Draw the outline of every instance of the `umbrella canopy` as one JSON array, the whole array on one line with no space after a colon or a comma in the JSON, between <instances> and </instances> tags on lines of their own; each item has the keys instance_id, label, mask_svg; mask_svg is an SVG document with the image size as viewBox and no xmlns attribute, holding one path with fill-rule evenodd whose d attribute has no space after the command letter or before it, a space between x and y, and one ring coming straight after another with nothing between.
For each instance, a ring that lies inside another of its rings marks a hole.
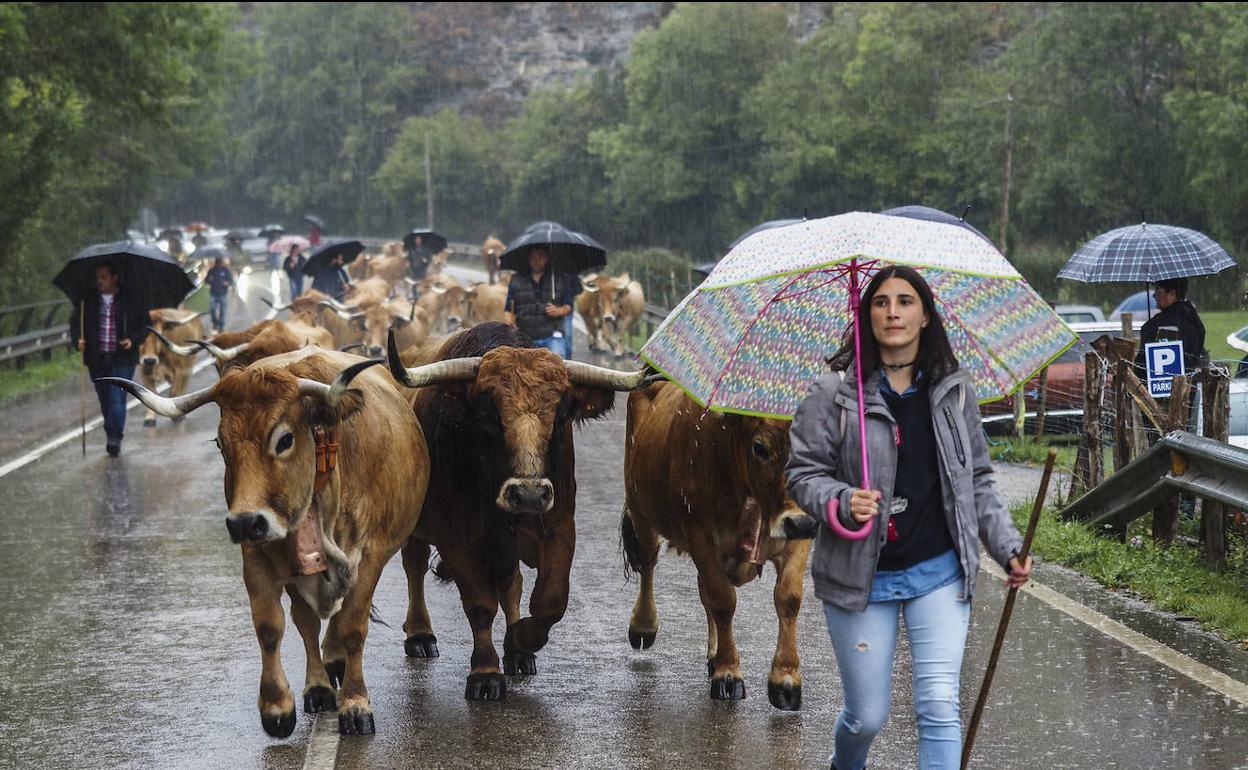
<instances>
[{"instance_id":1,"label":"umbrella canopy","mask_svg":"<svg viewBox=\"0 0 1248 770\"><path fill-rule=\"evenodd\" d=\"M268 224L257 233L258 237L263 237L267 239L280 237L285 231L284 227L278 224Z\"/></svg>"},{"instance_id":2,"label":"umbrella canopy","mask_svg":"<svg viewBox=\"0 0 1248 770\"><path fill-rule=\"evenodd\" d=\"M363 244L357 240L332 240L321 244L306 254L307 261L301 271L306 275L315 276L328 265L334 257L340 255L344 257L344 264L352 262L365 250Z\"/></svg>"},{"instance_id":3,"label":"umbrella canopy","mask_svg":"<svg viewBox=\"0 0 1248 770\"><path fill-rule=\"evenodd\" d=\"M500 258L500 269L519 271L528 271L528 252L536 247L544 248L551 257L551 270L560 273L581 273L587 270L601 268L606 265L606 249L592 238L552 222L541 222L533 225L523 234L512 242Z\"/></svg>"},{"instance_id":4,"label":"umbrella canopy","mask_svg":"<svg viewBox=\"0 0 1248 770\"><path fill-rule=\"evenodd\" d=\"M944 211L921 205L909 205L890 209L880 213L884 215L916 219L953 225L966 229L991 244L991 240L975 227L962 219Z\"/></svg>"},{"instance_id":5,"label":"umbrella canopy","mask_svg":"<svg viewBox=\"0 0 1248 770\"><path fill-rule=\"evenodd\" d=\"M272 253L285 255L288 254L292 246L296 246L300 252L310 247L310 242L307 238L295 235L279 237L268 245L268 251Z\"/></svg>"},{"instance_id":6,"label":"umbrella canopy","mask_svg":"<svg viewBox=\"0 0 1248 770\"><path fill-rule=\"evenodd\" d=\"M762 223L751 228L733 241L729 248L730 251L736 247L747 238L756 233L767 230L791 225L803 222L808 220L802 219L780 219Z\"/></svg>"},{"instance_id":7,"label":"umbrella canopy","mask_svg":"<svg viewBox=\"0 0 1248 770\"><path fill-rule=\"evenodd\" d=\"M76 304L96 291L95 269L100 264L108 260L118 269L121 288L145 308L177 307L196 286L183 271L183 267L169 255L154 246L127 240L90 246L73 257L54 279L52 283Z\"/></svg>"},{"instance_id":8,"label":"umbrella canopy","mask_svg":"<svg viewBox=\"0 0 1248 770\"><path fill-rule=\"evenodd\" d=\"M224 259L228 262L230 258L225 249L219 246L206 246L195 250L190 256L191 259L206 260Z\"/></svg>"},{"instance_id":9,"label":"umbrella canopy","mask_svg":"<svg viewBox=\"0 0 1248 770\"><path fill-rule=\"evenodd\" d=\"M323 231L325 227L323 220L315 215L309 214L305 214L303 218L305 222L314 226Z\"/></svg>"},{"instance_id":10,"label":"umbrella canopy","mask_svg":"<svg viewBox=\"0 0 1248 770\"><path fill-rule=\"evenodd\" d=\"M966 229L928 221L865 213L851 213L755 233L726 255L699 288L687 295L640 351L643 359L677 383L704 407L719 411L791 419L812 381L827 371L825 359L839 348L852 319L845 282L852 270L862 285L862 274L891 265L916 267L931 287L956 356L972 376L979 401L996 400L1013 392L1078 339L997 250Z\"/></svg>"},{"instance_id":11,"label":"umbrella canopy","mask_svg":"<svg viewBox=\"0 0 1248 770\"><path fill-rule=\"evenodd\" d=\"M158 234L157 239L160 240L172 238L180 240L184 237L184 233L182 230L173 228L165 228Z\"/></svg>"},{"instance_id":12,"label":"umbrella canopy","mask_svg":"<svg viewBox=\"0 0 1248 770\"><path fill-rule=\"evenodd\" d=\"M1234 259L1216 242L1198 231L1167 225L1141 224L1117 229L1098 236L1081 247L1061 270L1057 276L1084 282L1153 282L1176 278L1215 274L1235 265Z\"/></svg>"},{"instance_id":13,"label":"umbrella canopy","mask_svg":"<svg viewBox=\"0 0 1248 770\"><path fill-rule=\"evenodd\" d=\"M195 233L201 233L209 231L211 229L209 225L201 221L197 221L189 224L184 227L184 231Z\"/></svg>"},{"instance_id":14,"label":"umbrella canopy","mask_svg":"<svg viewBox=\"0 0 1248 770\"><path fill-rule=\"evenodd\" d=\"M421 246L431 254L436 254L446 249L449 243L446 238L430 229L414 229L403 238L403 244L408 250L413 251L417 248L416 243L418 237L421 242Z\"/></svg>"},{"instance_id":15,"label":"umbrella canopy","mask_svg":"<svg viewBox=\"0 0 1248 770\"><path fill-rule=\"evenodd\" d=\"M701 275L703 279L707 278L717 265L717 262L708 262L691 268L692 271Z\"/></svg>"},{"instance_id":16,"label":"umbrella canopy","mask_svg":"<svg viewBox=\"0 0 1248 770\"><path fill-rule=\"evenodd\" d=\"M233 241L242 242L250 237L245 233L231 229L224 237L224 241Z\"/></svg>"}]
</instances>

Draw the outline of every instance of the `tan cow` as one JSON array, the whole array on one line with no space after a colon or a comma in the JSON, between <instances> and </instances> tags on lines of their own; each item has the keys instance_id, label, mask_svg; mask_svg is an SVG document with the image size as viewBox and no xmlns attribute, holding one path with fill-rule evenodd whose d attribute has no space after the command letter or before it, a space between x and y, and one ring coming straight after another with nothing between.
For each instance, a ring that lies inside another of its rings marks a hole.
<instances>
[{"instance_id":1,"label":"tan cow","mask_svg":"<svg viewBox=\"0 0 1248 770\"><path fill-rule=\"evenodd\" d=\"M154 391L160 382L168 382L170 386L169 393L171 397L185 393L194 366L194 356L199 350L188 343L205 335L201 317L208 315L178 308L163 308L149 311L150 327L155 333L146 336L140 344L139 355L139 372L146 387ZM156 426L156 414L148 409L143 423L146 428ZM189 355L179 355L178 350Z\"/></svg>"},{"instance_id":2,"label":"tan cow","mask_svg":"<svg viewBox=\"0 0 1248 770\"><path fill-rule=\"evenodd\" d=\"M586 324L592 350L611 350L617 357L625 355L623 341L631 334L644 314L645 308L644 292L640 284L625 273L617 277L593 275L581 279L584 290L576 299L576 306Z\"/></svg>"},{"instance_id":3,"label":"tan cow","mask_svg":"<svg viewBox=\"0 0 1248 770\"><path fill-rule=\"evenodd\" d=\"M442 274L432 277L428 277L421 282L420 296L417 301L418 306L423 308L430 321L430 331L438 333L453 331L460 328L468 314L467 299L467 292L452 275Z\"/></svg>"},{"instance_id":4,"label":"tan cow","mask_svg":"<svg viewBox=\"0 0 1248 770\"><path fill-rule=\"evenodd\" d=\"M469 326L492 321L503 322L505 318L505 304L508 291L508 285L498 283L491 285L483 283L477 283L465 291L467 294Z\"/></svg>"},{"instance_id":5,"label":"tan cow","mask_svg":"<svg viewBox=\"0 0 1248 770\"><path fill-rule=\"evenodd\" d=\"M289 737L295 728L295 702L279 657L285 622L281 601L283 590L290 596L291 614L303 640L307 663L303 696L305 713L337 710L340 734L372 734L374 722L363 674L362 656L368 631L372 596L383 567L409 537L418 521L429 478L429 456L420 423L387 372L353 355L310 348L258 361L245 369L231 370L214 386L174 399L162 398L127 380L114 380L162 416L181 416L211 401L221 409L217 440L225 465L226 526L232 541L242 546L243 574L262 663L258 703L263 729L274 737ZM304 569L304 560L295 561L292 539L321 530L321 563ZM318 647L322 619L330 620L322 647Z\"/></svg>"},{"instance_id":6,"label":"tan cow","mask_svg":"<svg viewBox=\"0 0 1248 770\"><path fill-rule=\"evenodd\" d=\"M374 258L369 265L367 276L380 278L386 281L393 287L397 287L410 272L410 264L405 253L401 242L395 241L387 244L386 249L382 256ZM397 254L395 249L391 248L397 246Z\"/></svg>"},{"instance_id":7,"label":"tan cow","mask_svg":"<svg viewBox=\"0 0 1248 770\"><path fill-rule=\"evenodd\" d=\"M275 305L267 300L263 300L278 312L290 311L293 319L298 319L325 329L332 335L333 343L326 347L342 349L362 342L364 332L363 311L351 305L344 304L316 290L309 290L288 304Z\"/></svg>"},{"instance_id":8,"label":"tan cow","mask_svg":"<svg viewBox=\"0 0 1248 770\"><path fill-rule=\"evenodd\" d=\"M348 306L364 310L374 305L383 303L390 297L393 292L391 284L383 278L374 276L364 280L348 288L344 294L343 303Z\"/></svg>"},{"instance_id":9,"label":"tan cow","mask_svg":"<svg viewBox=\"0 0 1248 770\"><path fill-rule=\"evenodd\" d=\"M422 343L429 335L429 320L425 310L402 298L396 298L383 304L374 306L365 311L364 319L365 327L364 339L361 345L367 355L380 358L386 354L387 335L393 328L401 350Z\"/></svg>"},{"instance_id":10,"label":"tan cow","mask_svg":"<svg viewBox=\"0 0 1248 770\"><path fill-rule=\"evenodd\" d=\"M500 267L500 259L506 248L505 244L495 236L491 235L484 240L481 249L481 256L484 269L488 276L488 284L493 285L497 283L497 278Z\"/></svg>"},{"instance_id":11,"label":"tan cow","mask_svg":"<svg viewBox=\"0 0 1248 770\"><path fill-rule=\"evenodd\" d=\"M801 681L796 643L796 623L803 595L803 579L816 523L787 498L783 470L789 456L789 423L715 412L707 413L673 383L659 383L629 395L625 447L625 506L621 529L627 565L640 575L640 588L628 630L631 645L638 650L652 646L658 630L653 581L661 537L676 551L689 554L697 567L699 588L708 623L707 657L712 699L743 699L745 692L732 630L738 587L761 576L764 564L770 560L777 570L774 598L780 633L768 680L768 700L779 710L798 710L801 703Z\"/></svg>"},{"instance_id":12,"label":"tan cow","mask_svg":"<svg viewBox=\"0 0 1248 770\"><path fill-rule=\"evenodd\" d=\"M327 330L318 326L311 326L297 321L285 322L274 319L261 322L242 332L228 332L218 335L210 342L197 343L215 359L214 364L220 375L232 368L245 368L257 360L299 350L309 345L314 345L326 350L333 350L333 337Z\"/></svg>"}]
</instances>

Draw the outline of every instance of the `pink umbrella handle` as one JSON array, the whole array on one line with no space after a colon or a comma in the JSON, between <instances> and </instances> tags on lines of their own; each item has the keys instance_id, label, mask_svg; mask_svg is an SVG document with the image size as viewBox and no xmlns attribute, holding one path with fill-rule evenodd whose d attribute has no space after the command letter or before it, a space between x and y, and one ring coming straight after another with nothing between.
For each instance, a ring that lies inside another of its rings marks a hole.
<instances>
[{"instance_id":1,"label":"pink umbrella handle","mask_svg":"<svg viewBox=\"0 0 1248 770\"><path fill-rule=\"evenodd\" d=\"M869 519L859 530L850 530L840 523L838 514L839 508L839 499L834 497L829 502L827 508L827 523L834 533L845 540L856 541L862 540L870 535L873 529L874 519Z\"/></svg>"}]
</instances>

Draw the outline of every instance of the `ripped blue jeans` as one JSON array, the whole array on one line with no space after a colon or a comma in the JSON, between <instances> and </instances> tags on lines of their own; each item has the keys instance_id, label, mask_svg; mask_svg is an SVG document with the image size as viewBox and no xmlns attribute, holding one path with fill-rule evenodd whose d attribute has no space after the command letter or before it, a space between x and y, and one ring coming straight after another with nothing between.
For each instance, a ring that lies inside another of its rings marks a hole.
<instances>
[{"instance_id":1,"label":"ripped blue jeans","mask_svg":"<svg viewBox=\"0 0 1248 770\"><path fill-rule=\"evenodd\" d=\"M824 602L825 614L843 686L845 704L836 722L834 763L838 770L863 770L871 743L887 721L891 705L892 673L898 635L898 615L904 616L913 662L913 696L917 714L919 770L957 769L960 765L962 742L959 706L959 679L970 614L970 603L964 599L962 579L920 596L904 600L871 602L864 612L852 612Z\"/></svg>"}]
</instances>

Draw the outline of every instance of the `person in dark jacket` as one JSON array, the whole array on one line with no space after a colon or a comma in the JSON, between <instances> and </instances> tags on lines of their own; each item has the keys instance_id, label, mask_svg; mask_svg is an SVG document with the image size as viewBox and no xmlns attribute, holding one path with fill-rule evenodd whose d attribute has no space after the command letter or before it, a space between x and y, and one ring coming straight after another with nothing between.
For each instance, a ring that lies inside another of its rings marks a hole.
<instances>
[{"instance_id":1,"label":"person in dark jacket","mask_svg":"<svg viewBox=\"0 0 1248 770\"><path fill-rule=\"evenodd\" d=\"M550 269L550 256L543 248L535 247L528 252L528 271L517 272L510 281L505 306L505 320L525 333L537 346L549 349L566 359L572 356L569 341L565 335L564 319L572 314L574 276L556 273Z\"/></svg>"},{"instance_id":2,"label":"person in dark jacket","mask_svg":"<svg viewBox=\"0 0 1248 770\"><path fill-rule=\"evenodd\" d=\"M406 255L409 265L409 272L412 279L417 282L421 281L426 277L433 255L430 249L421 235L415 235L410 247L406 249Z\"/></svg>"},{"instance_id":3,"label":"person in dark jacket","mask_svg":"<svg viewBox=\"0 0 1248 770\"><path fill-rule=\"evenodd\" d=\"M147 308L141 306L121 288L118 271L113 263L105 261L97 266L95 272L97 292L75 303L69 322L71 338L76 340L76 349L83 353L85 363L93 380L104 377L132 379L138 362L139 350L150 322ZM107 453L114 457L119 456L126 420L126 392L116 386L96 382L95 387L104 419Z\"/></svg>"},{"instance_id":4,"label":"person in dark jacket","mask_svg":"<svg viewBox=\"0 0 1248 770\"><path fill-rule=\"evenodd\" d=\"M840 373L854 368L855 351L852 339L829 361L834 372L818 379L799 408L791 428L791 457L787 468L788 492L799 506L821 523L812 560L815 593L822 601L843 687L843 708L835 724L834 769L863 770L869 748L889 717L899 616L905 620L912 659L920 770L959 767L962 742L959 706L960 669L965 648L981 540L989 555L1009 572L1011 586L1026 583L1032 566L1017 559L1023 542L995 488L972 380L958 365L926 281L911 268L890 267L880 271L867 286L859 313L867 447L874 489L863 489L856 382Z\"/></svg>"},{"instance_id":5,"label":"person in dark jacket","mask_svg":"<svg viewBox=\"0 0 1248 770\"><path fill-rule=\"evenodd\" d=\"M349 282L349 278L344 269L344 258L340 255L335 255L317 274L313 282L312 289L323 293L335 299L342 299Z\"/></svg>"},{"instance_id":6,"label":"person in dark jacket","mask_svg":"<svg viewBox=\"0 0 1248 770\"><path fill-rule=\"evenodd\" d=\"M216 258L213 267L204 278L210 289L210 312L213 328L216 333L224 332L225 319L230 291L234 284L234 279L231 270L226 266L223 258Z\"/></svg>"},{"instance_id":7,"label":"person in dark jacket","mask_svg":"<svg viewBox=\"0 0 1248 770\"><path fill-rule=\"evenodd\" d=\"M287 274L290 286L290 296L291 302L301 295L304 276L302 269L306 263L306 259L303 255L298 244L292 244L290 251L283 263L283 269Z\"/></svg>"},{"instance_id":8,"label":"person in dark jacket","mask_svg":"<svg viewBox=\"0 0 1248 770\"><path fill-rule=\"evenodd\" d=\"M1168 330L1163 335L1162 330L1166 327L1177 329L1177 339L1183 341L1184 367L1189 372L1201 366L1208 359L1205 347L1205 328L1194 305L1187 298L1189 281L1186 277L1160 281L1154 284L1154 298L1160 311L1143 325L1140 334L1140 345L1136 360L1137 373L1142 379L1146 378L1145 345L1164 339L1176 339L1173 331Z\"/></svg>"}]
</instances>

